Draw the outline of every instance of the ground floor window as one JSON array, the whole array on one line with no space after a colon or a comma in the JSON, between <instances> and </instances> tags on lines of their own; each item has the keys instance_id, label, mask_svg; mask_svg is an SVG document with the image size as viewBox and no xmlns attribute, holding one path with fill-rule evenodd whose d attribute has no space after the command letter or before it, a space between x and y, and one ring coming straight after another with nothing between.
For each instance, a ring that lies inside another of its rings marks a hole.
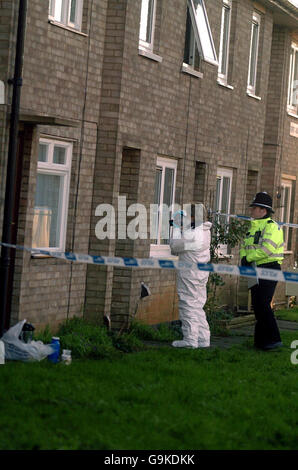
<instances>
[{"instance_id":1,"label":"ground floor window","mask_svg":"<svg viewBox=\"0 0 298 470\"><path fill-rule=\"evenodd\" d=\"M292 199L292 181L290 180L283 179L281 183L281 221L285 223L291 223L291 213L292 207L291 203ZM291 230L288 226L283 227L284 233L284 246L285 250L291 250L290 241Z\"/></svg>"},{"instance_id":2,"label":"ground floor window","mask_svg":"<svg viewBox=\"0 0 298 470\"><path fill-rule=\"evenodd\" d=\"M215 210L224 214L230 214L231 195L232 183L233 171L229 169L223 168L218 168L217 171L216 183L215 206ZM226 215L219 215L217 219L221 224L227 225L229 222L229 217ZM227 254L227 245L220 245L220 254Z\"/></svg>"},{"instance_id":3,"label":"ground floor window","mask_svg":"<svg viewBox=\"0 0 298 470\"><path fill-rule=\"evenodd\" d=\"M169 240L169 221L171 217L171 209L174 202L175 186L176 180L177 162L174 160L158 157L155 173L155 182L154 199L152 209L150 225L151 225L152 242L151 246L150 255L157 256L170 255Z\"/></svg>"},{"instance_id":4,"label":"ground floor window","mask_svg":"<svg viewBox=\"0 0 298 470\"><path fill-rule=\"evenodd\" d=\"M35 202L33 222L32 247L37 248L44 248L52 250L63 251L65 247L66 232L70 178L70 174L72 153L72 143L41 138L39 144Z\"/></svg>"}]
</instances>

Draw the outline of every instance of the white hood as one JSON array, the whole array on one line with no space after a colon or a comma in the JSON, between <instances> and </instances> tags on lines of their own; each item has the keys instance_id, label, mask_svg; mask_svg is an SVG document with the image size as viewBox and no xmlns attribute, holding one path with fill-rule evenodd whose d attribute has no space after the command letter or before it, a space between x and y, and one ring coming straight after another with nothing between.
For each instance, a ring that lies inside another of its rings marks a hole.
<instances>
[{"instance_id":1,"label":"white hood","mask_svg":"<svg viewBox=\"0 0 298 470\"><path fill-rule=\"evenodd\" d=\"M196 263L197 262L210 262L210 249L211 235L210 231L212 226L211 222L206 222L193 229L187 229L181 234L180 229L173 229L173 237L170 241L171 253L174 255L179 255L179 259Z\"/></svg>"}]
</instances>

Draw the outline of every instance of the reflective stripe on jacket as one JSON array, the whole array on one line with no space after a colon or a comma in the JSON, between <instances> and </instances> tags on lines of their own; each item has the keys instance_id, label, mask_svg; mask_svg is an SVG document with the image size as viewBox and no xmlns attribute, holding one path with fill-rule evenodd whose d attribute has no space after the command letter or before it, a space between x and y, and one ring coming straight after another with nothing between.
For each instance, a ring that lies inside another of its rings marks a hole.
<instances>
[{"instance_id":1,"label":"reflective stripe on jacket","mask_svg":"<svg viewBox=\"0 0 298 470\"><path fill-rule=\"evenodd\" d=\"M258 265L276 261L280 264L282 263L284 256L284 250L283 231L281 227L269 217L265 219L256 219L252 221L248 232L241 246L240 253L240 257L246 257L248 262L255 262L258 267Z\"/></svg>"}]
</instances>

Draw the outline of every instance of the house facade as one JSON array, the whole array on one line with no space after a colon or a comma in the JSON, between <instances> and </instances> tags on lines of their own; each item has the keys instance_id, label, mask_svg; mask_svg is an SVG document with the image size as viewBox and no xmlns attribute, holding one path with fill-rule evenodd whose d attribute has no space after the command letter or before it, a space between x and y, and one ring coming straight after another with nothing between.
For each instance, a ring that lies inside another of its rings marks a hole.
<instances>
[{"instance_id":1,"label":"house facade","mask_svg":"<svg viewBox=\"0 0 298 470\"><path fill-rule=\"evenodd\" d=\"M170 254L166 232L168 228L168 213L155 210L161 205L203 202L210 210L249 215L248 207L256 191L266 191L273 196L276 220L297 223L298 129L297 93L298 69L298 9L293 0L261 0L257 3L250 0L54 0L42 2L28 1L19 122L17 224L16 242L22 246L113 257L168 258ZM139 318L151 324L174 320L178 317L175 272L168 270L123 268L66 262L55 258L17 250L15 254L11 304L11 324L24 317L39 327L49 324L55 326L73 315L83 315L99 323L107 314L115 327L121 326L129 313L138 312ZM12 90L7 81L13 74L18 2L0 2L0 53L1 57L0 74L4 97L0 105L0 227L3 219L11 96ZM227 277L221 303L246 309L248 302L245 279ZM286 252L283 269L291 269L297 259L297 229L285 229ZM136 219L135 205L142 205L152 217L138 225L136 237L128 236L128 226ZM221 250L223 263L239 264L238 250L223 246ZM151 295L139 302L141 281L150 287ZM109 207L113 209L115 227L103 222ZM279 284L277 298L285 301L285 285Z\"/></svg>"}]
</instances>

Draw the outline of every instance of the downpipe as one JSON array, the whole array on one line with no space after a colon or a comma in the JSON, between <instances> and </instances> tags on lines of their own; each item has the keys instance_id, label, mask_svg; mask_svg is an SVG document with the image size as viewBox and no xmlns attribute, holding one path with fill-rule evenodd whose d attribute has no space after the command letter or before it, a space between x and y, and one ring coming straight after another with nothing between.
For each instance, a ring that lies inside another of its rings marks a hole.
<instances>
[{"instance_id":1,"label":"downpipe","mask_svg":"<svg viewBox=\"0 0 298 470\"><path fill-rule=\"evenodd\" d=\"M27 9L27 0L19 0L19 6L16 48L14 72L14 77L7 82L13 85L12 103L11 108L7 167L6 188L4 206L4 212L2 238L2 242L7 243L15 244L16 238L16 221L14 216L14 212L17 190L16 185L17 177L17 153L18 147L19 115L21 94L23 61L26 23ZM11 249L2 246L1 252L0 271L0 338L10 325L13 272L11 274L12 264L12 258Z\"/></svg>"}]
</instances>

